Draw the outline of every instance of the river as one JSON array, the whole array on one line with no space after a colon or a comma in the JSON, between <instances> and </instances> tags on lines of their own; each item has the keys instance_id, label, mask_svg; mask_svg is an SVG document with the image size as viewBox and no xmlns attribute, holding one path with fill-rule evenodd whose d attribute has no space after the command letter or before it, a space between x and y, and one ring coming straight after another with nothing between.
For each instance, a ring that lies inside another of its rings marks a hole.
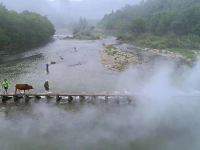
<instances>
[{"instance_id":1,"label":"river","mask_svg":"<svg viewBox=\"0 0 200 150\"><path fill-rule=\"evenodd\" d=\"M33 85L34 89L33 92L40 92L44 91L43 85L45 80L48 79L53 92L61 92L65 93L76 92L98 92L100 93L113 91L116 86L119 73L117 73L107 70L101 63L100 51L103 47L102 48L102 43L114 42L114 38L110 38L100 41L90 41L68 40L63 40L59 39L59 36L55 36L54 41L45 46L41 48L35 49L20 53L3 52L2 57L0 68L1 72L0 77L1 79L8 78L10 82L10 92L14 92L14 87L16 83L27 83ZM49 74L46 74L46 64L54 60L57 63L49 66ZM75 52L74 47L77 47Z\"/></svg>"},{"instance_id":2,"label":"river","mask_svg":"<svg viewBox=\"0 0 200 150\"><path fill-rule=\"evenodd\" d=\"M34 88L33 92L39 92L44 91L43 86L44 80L49 79L51 91L63 93L103 93L124 92L126 85L128 90L133 91L139 90L147 96L143 97L139 96L135 97L136 105L109 103L108 104L102 103L76 103L59 105L42 103L27 105L12 105L7 106L1 105L0 110L0 148L3 150L40 150L42 149L55 150L130 150L134 149L139 150L199 150L200 124L199 109L200 105L198 91L194 92L193 88L198 86L197 81L200 81L198 72L200 64L191 69L186 67L182 68L183 74L178 74L175 78L171 79L173 65L167 65L159 63L153 67L146 65L135 69L121 73L108 70L101 64L100 55L100 50L103 48L102 43L115 43L116 39L111 37L102 40L92 41L66 40L61 39L61 35L54 37L54 41L40 48L34 49L24 52L13 52L1 51L0 79L7 78L10 83L9 92L14 92L14 85L17 83L25 83L32 84ZM49 66L49 75L45 72L45 64L51 61L55 61L57 63ZM184 78L184 74L189 78L187 81L179 80ZM176 78L179 82L173 82ZM77 51L73 50L75 46Z\"/></svg>"}]
</instances>

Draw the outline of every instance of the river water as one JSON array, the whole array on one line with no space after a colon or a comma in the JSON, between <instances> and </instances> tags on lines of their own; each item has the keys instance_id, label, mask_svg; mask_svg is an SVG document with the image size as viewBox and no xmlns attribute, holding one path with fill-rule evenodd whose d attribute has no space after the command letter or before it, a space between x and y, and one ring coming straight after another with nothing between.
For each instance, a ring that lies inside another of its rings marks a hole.
<instances>
[{"instance_id":1,"label":"river water","mask_svg":"<svg viewBox=\"0 0 200 150\"><path fill-rule=\"evenodd\" d=\"M20 51L16 52L1 51L0 79L7 78L10 83L9 93L13 93L15 83L25 83L32 84L34 88L33 92L44 92L43 84L46 79L49 79L51 91L62 93L105 93L124 92L124 90L135 91L145 94L145 97L141 96L134 97L136 102L134 104L98 103L76 103L59 105L42 103L43 102L29 105L9 105L0 107L0 148L3 150L39 150L43 149L54 150L127 150L131 149L142 150L199 150L200 124L199 110L200 106L198 87L200 64L193 68L182 67L182 74L178 73L173 79L171 78L173 65L163 63L154 64L151 66L147 65L120 73L107 70L101 63L100 56L100 50L103 48L101 43L116 43L116 39L111 37L102 40L94 41L64 40L60 39L61 35L59 35L50 43L43 47L24 52ZM45 72L45 64L51 61L55 61L57 63L49 66L49 75ZM186 75L188 80L184 80ZM76 52L73 47L76 47Z\"/></svg>"},{"instance_id":2,"label":"river water","mask_svg":"<svg viewBox=\"0 0 200 150\"><path fill-rule=\"evenodd\" d=\"M43 86L44 81L48 78L52 91L57 92L62 92L66 93L73 92L106 92L113 91L118 77L118 73L113 72L106 70L102 64L101 65L100 51L102 48L102 43L108 43L114 41L114 38L109 38L105 40L99 41L93 41L63 40L59 40L57 36L54 41L45 46L41 48L28 51L29 52L15 53L11 54L6 52L2 54L2 58L0 67L1 71L0 78L8 78L10 82L10 92L14 92L14 87L16 83L27 83L33 85L34 89L33 93L34 92L40 92L44 91ZM53 61L57 64L49 66L49 74L46 74L46 64ZM77 47L75 52L74 47Z\"/></svg>"}]
</instances>

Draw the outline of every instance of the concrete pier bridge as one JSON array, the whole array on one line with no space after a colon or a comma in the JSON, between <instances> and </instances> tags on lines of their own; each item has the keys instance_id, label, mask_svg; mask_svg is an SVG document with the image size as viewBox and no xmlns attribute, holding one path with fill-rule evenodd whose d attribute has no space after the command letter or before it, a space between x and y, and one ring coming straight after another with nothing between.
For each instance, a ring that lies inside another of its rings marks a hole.
<instances>
[{"instance_id":1,"label":"concrete pier bridge","mask_svg":"<svg viewBox=\"0 0 200 150\"><path fill-rule=\"evenodd\" d=\"M106 102L104 103L108 103L110 101L116 101L114 102L119 103L122 101L127 101L125 102L130 103L133 101L133 97L131 95L121 94L68 94L50 93L46 93L48 94L43 93L39 94L39 93L32 94L28 93L25 93L21 94L10 94L4 95L6 94L0 94L1 100L3 104L6 104L8 102L12 102L17 103L22 102L22 101L26 103L33 102L38 102L45 99L47 102L54 101L58 104L63 101L70 103L74 101L80 102L89 101L87 100L93 101L100 100Z\"/></svg>"}]
</instances>

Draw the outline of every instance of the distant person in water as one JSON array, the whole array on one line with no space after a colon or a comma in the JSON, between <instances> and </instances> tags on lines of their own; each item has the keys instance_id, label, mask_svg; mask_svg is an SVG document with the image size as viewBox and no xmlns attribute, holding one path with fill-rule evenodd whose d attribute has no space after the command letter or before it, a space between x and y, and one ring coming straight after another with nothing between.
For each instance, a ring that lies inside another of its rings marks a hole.
<instances>
[{"instance_id":1,"label":"distant person in water","mask_svg":"<svg viewBox=\"0 0 200 150\"><path fill-rule=\"evenodd\" d=\"M2 88L4 89L3 94L8 94L7 89L8 91L9 84L7 79L4 79L2 82Z\"/></svg>"},{"instance_id":2,"label":"distant person in water","mask_svg":"<svg viewBox=\"0 0 200 150\"><path fill-rule=\"evenodd\" d=\"M48 75L49 71L49 64L47 62L46 67L46 72Z\"/></svg>"},{"instance_id":3,"label":"distant person in water","mask_svg":"<svg viewBox=\"0 0 200 150\"><path fill-rule=\"evenodd\" d=\"M74 48L74 52L77 52L77 48L75 46Z\"/></svg>"},{"instance_id":4,"label":"distant person in water","mask_svg":"<svg viewBox=\"0 0 200 150\"><path fill-rule=\"evenodd\" d=\"M47 79L44 84L45 91L48 92L49 92L50 88L49 87L49 83Z\"/></svg>"}]
</instances>

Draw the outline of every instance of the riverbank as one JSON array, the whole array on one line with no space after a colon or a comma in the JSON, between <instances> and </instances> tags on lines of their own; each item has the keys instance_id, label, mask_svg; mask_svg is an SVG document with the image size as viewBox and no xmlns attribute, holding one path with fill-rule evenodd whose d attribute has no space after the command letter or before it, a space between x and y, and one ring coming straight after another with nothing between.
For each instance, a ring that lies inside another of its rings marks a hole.
<instances>
[{"instance_id":1,"label":"riverbank","mask_svg":"<svg viewBox=\"0 0 200 150\"><path fill-rule=\"evenodd\" d=\"M68 40L97 40L101 39L101 35L96 32L91 33L93 32L90 32L86 33L81 33L73 34L69 36L64 37L63 39Z\"/></svg>"},{"instance_id":2,"label":"riverbank","mask_svg":"<svg viewBox=\"0 0 200 150\"><path fill-rule=\"evenodd\" d=\"M121 71L125 70L128 66L130 64L138 64L142 63L142 62L139 57L130 53L121 51L121 50L117 48L113 45L106 45L102 51L101 54L102 65L103 63L107 68L112 70L115 71Z\"/></svg>"},{"instance_id":3,"label":"riverbank","mask_svg":"<svg viewBox=\"0 0 200 150\"><path fill-rule=\"evenodd\" d=\"M193 62L194 62L195 58L188 57L188 55L192 55L190 53L186 56L179 54L183 51L174 51L158 49L146 48L139 47L128 44L122 43L118 44L103 45L105 46L101 52L101 60L103 65L107 68L114 71L123 71L128 68L129 65L136 65L141 64L148 63L159 57L163 59L171 59L173 60L185 62L185 63L190 64ZM198 53L194 51L195 56L199 54L200 53Z\"/></svg>"},{"instance_id":4,"label":"riverbank","mask_svg":"<svg viewBox=\"0 0 200 150\"><path fill-rule=\"evenodd\" d=\"M138 35L132 36L134 35L126 36L118 36L118 40L122 41L123 42L135 45L140 48L140 49L145 50L147 49L152 51L155 50L156 54L159 49L159 53L163 54L172 55L178 55L186 59L188 59L195 60L198 55L200 54L199 49L199 42L200 40L198 36L187 36L179 37L174 35L158 36L153 35L144 33L145 34Z\"/></svg>"},{"instance_id":5,"label":"riverbank","mask_svg":"<svg viewBox=\"0 0 200 150\"><path fill-rule=\"evenodd\" d=\"M100 38L100 36L94 35L80 35L82 34L78 35L80 34L77 35L67 36L62 39L69 40L99 40Z\"/></svg>"}]
</instances>

